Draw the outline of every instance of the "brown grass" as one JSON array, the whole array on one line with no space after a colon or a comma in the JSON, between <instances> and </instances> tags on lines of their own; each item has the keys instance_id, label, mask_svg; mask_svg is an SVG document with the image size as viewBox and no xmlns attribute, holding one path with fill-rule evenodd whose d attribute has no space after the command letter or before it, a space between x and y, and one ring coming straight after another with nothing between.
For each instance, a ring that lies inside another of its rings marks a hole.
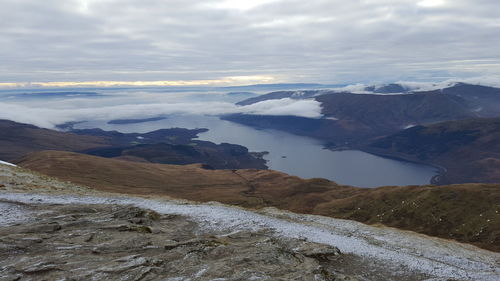
<instances>
[{"instance_id":1,"label":"brown grass","mask_svg":"<svg viewBox=\"0 0 500 281\"><path fill-rule=\"evenodd\" d=\"M171 165L144 163L102 158L69 152L45 151L30 155L20 162L21 166L52 176L105 191L146 195L163 195L202 202L213 201L253 208L271 206L296 212L316 214L355 220L372 224L382 224L473 244L486 249L500 251L500 184L469 184L445 186L384 187L373 189L365 189L347 186L341 186L324 179L311 179L307 180L270 170L206 170L197 165Z\"/></svg>"}]
</instances>

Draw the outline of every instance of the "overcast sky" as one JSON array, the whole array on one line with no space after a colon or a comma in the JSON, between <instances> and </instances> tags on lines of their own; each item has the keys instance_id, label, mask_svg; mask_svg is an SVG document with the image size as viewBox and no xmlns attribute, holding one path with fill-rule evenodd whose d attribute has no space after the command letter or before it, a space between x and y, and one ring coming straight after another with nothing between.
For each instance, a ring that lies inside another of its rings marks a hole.
<instances>
[{"instance_id":1,"label":"overcast sky","mask_svg":"<svg viewBox=\"0 0 500 281\"><path fill-rule=\"evenodd\" d=\"M444 80L451 77L500 76L500 0L234 0L0 0L0 82L48 82L71 81L177 81L212 80L216 83L238 84L288 82L347 83L358 82L409 80Z\"/></svg>"}]
</instances>

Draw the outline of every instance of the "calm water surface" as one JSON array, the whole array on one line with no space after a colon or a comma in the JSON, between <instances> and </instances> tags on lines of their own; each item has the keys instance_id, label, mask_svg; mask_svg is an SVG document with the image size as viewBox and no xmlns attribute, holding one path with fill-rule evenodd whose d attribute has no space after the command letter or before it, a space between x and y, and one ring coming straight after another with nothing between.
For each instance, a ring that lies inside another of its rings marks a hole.
<instances>
[{"instance_id":1,"label":"calm water surface","mask_svg":"<svg viewBox=\"0 0 500 281\"><path fill-rule=\"evenodd\" d=\"M436 168L430 166L384 158L356 150L338 151L332 151L324 149L320 141L311 138L298 136L274 130L258 130L211 116L183 115L173 115L164 120L133 124L107 124L107 121L91 121L79 124L76 128L101 128L107 130L115 130L127 133L134 132L143 133L158 129L175 127L190 128L209 128L208 132L199 135L199 139L218 143L225 142L243 145L248 147L250 151L266 151L270 152L264 158L268 161L267 165L272 169L305 178L313 178L317 177L326 178L342 184L364 187L374 187L388 185L415 185L428 184L430 180L437 172Z\"/></svg>"}]
</instances>

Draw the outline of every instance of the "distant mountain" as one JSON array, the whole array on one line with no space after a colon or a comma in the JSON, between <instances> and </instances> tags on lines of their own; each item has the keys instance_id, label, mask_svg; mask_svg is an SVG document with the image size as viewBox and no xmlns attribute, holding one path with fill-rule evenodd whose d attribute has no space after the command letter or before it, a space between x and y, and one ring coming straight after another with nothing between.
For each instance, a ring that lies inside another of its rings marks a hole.
<instances>
[{"instance_id":1,"label":"distant mountain","mask_svg":"<svg viewBox=\"0 0 500 281\"><path fill-rule=\"evenodd\" d=\"M323 119L314 119L304 120L289 116L284 117L240 115L223 116L224 119L256 127L283 130L291 133L313 137L337 143L349 142L356 143L369 137L388 135L408 127L452 120L459 120L480 117L493 117L500 116L500 89L496 88L460 83L438 90L423 92L408 92L409 88L400 84L389 84L381 86L372 86L364 89L385 94L358 94L328 90L278 91L244 100L236 104L244 106L267 100L287 98L298 99L314 99L321 103Z\"/></svg>"},{"instance_id":2,"label":"distant mountain","mask_svg":"<svg viewBox=\"0 0 500 281\"><path fill-rule=\"evenodd\" d=\"M374 153L411 160L436 164L446 167L446 173L434 179L435 183L443 184L472 182L493 183L500 183L500 118L479 118L466 120L452 121L423 126L416 126L374 141L367 145L364 150Z\"/></svg>"},{"instance_id":3,"label":"distant mountain","mask_svg":"<svg viewBox=\"0 0 500 281\"><path fill-rule=\"evenodd\" d=\"M143 134L133 133L126 134L115 131L106 131L99 129L74 130L70 132L61 132L50 130L6 120L0 120L0 159L12 162L16 161L30 153L46 150L74 151L106 157L146 162L174 164L190 164L197 163L204 164L207 168L224 169L251 168L266 169L265 160L258 154L250 153L247 148L239 145L223 143L217 144L205 141L193 140L199 133L207 131L207 129L196 129L192 130L180 128L162 129Z\"/></svg>"},{"instance_id":4,"label":"distant mountain","mask_svg":"<svg viewBox=\"0 0 500 281\"><path fill-rule=\"evenodd\" d=\"M363 94L336 93L322 95L314 98L322 104L322 113L327 117L332 117L342 120L348 120L355 121L385 133L405 128L407 126L418 124L427 124L441 121L462 119L476 117L477 113L473 112L467 102L463 98L452 95L444 95L429 93L422 93L399 95L379 95Z\"/></svg>"},{"instance_id":5,"label":"distant mountain","mask_svg":"<svg viewBox=\"0 0 500 281\"><path fill-rule=\"evenodd\" d=\"M347 143L355 142L368 138L377 136L378 132L362 123L348 120L337 120L325 118L319 119L309 118L294 116L279 116L261 115L239 114L223 115L219 118L259 129L271 129L285 131L293 134L312 137L327 141L330 146L343 146Z\"/></svg>"},{"instance_id":6,"label":"distant mountain","mask_svg":"<svg viewBox=\"0 0 500 281\"><path fill-rule=\"evenodd\" d=\"M230 92L226 94L227 96L236 97L252 97L257 95L256 93L250 92Z\"/></svg>"},{"instance_id":7,"label":"distant mountain","mask_svg":"<svg viewBox=\"0 0 500 281\"><path fill-rule=\"evenodd\" d=\"M165 119L167 119L167 117L153 117L149 118L145 118L129 119L119 119L111 120L108 122L106 123L111 124L132 124L148 122L164 120Z\"/></svg>"},{"instance_id":8,"label":"distant mountain","mask_svg":"<svg viewBox=\"0 0 500 281\"><path fill-rule=\"evenodd\" d=\"M339 93L316 94L325 92L311 91L289 92L276 92L268 95L246 100L245 104L257 102L262 98L266 99L284 97L282 96L292 97L293 94L304 93L303 95L295 95L299 98L311 97L322 104L322 113L325 117L320 119L306 118L294 116L273 116L237 114L222 116L221 118L227 120L262 129L276 129L299 135L308 136L328 141L332 147L343 147L347 143L352 144L364 141L368 138L386 135L417 124L425 124L448 120L464 119L479 116L476 112L471 111L466 101L460 97L448 95L425 93L398 95L382 95Z\"/></svg>"},{"instance_id":9,"label":"distant mountain","mask_svg":"<svg viewBox=\"0 0 500 281\"><path fill-rule=\"evenodd\" d=\"M237 105L248 105L263 101L287 98L298 99L303 99L312 98L316 96L327 94L340 93L348 93L343 90L332 90L324 89L327 85L323 85L323 89L311 90L315 88L313 87L306 90L299 90L279 91L273 92L266 94L260 95L256 97L248 98L237 103ZM381 94L406 93L410 91L408 88L399 84L386 84L388 85L373 86L369 86L364 88L365 91L370 92Z\"/></svg>"},{"instance_id":10,"label":"distant mountain","mask_svg":"<svg viewBox=\"0 0 500 281\"><path fill-rule=\"evenodd\" d=\"M322 90L308 90L304 91L279 91L250 98L244 100L235 104L243 106L248 105L268 100L274 100L286 98L297 99L304 99L311 98L318 94L327 93Z\"/></svg>"},{"instance_id":11,"label":"distant mountain","mask_svg":"<svg viewBox=\"0 0 500 281\"><path fill-rule=\"evenodd\" d=\"M368 91L376 93L386 94L397 93L406 93L410 91L407 87L403 86L400 84L391 83L391 84L382 85L378 86L371 86L365 87L365 90Z\"/></svg>"},{"instance_id":12,"label":"distant mountain","mask_svg":"<svg viewBox=\"0 0 500 281\"><path fill-rule=\"evenodd\" d=\"M478 85L474 85L462 83L458 83L453 86L438 90L432 91L426 93L431 93L438 94L440 93L451 96L458 96L466 101L473 111L484 117L493 117L500 116L500 89L492 87Z\"/></svg>"}]
</instances>

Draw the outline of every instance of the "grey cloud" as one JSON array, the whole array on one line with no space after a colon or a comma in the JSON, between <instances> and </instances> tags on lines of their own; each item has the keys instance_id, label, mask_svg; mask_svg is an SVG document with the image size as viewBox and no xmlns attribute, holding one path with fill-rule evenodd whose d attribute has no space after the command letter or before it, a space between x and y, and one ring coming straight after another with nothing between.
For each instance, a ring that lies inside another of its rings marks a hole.
<instances>
[{"instance_id":1,"label":"grey cloud","mask_svg":"<svg viewBox=\"0 0 500 281\"><path fill-rule=\"evenodd\" d=\"M411 0L361 0L357 1L321 0L302 1L296 0L275 1L247 10L215 8L222 1L166 0L73 0L67 1L5 0L0 3L0 15L3 19L0 28L0 75L2 81L139 80L172 80L215 79L226 76L251 75L274 75L287 81L306 82L341 82L439 79L500 74L500 11L497 0L446 0L442 6L424 7Z\"/></svg>"}]
</instances>

